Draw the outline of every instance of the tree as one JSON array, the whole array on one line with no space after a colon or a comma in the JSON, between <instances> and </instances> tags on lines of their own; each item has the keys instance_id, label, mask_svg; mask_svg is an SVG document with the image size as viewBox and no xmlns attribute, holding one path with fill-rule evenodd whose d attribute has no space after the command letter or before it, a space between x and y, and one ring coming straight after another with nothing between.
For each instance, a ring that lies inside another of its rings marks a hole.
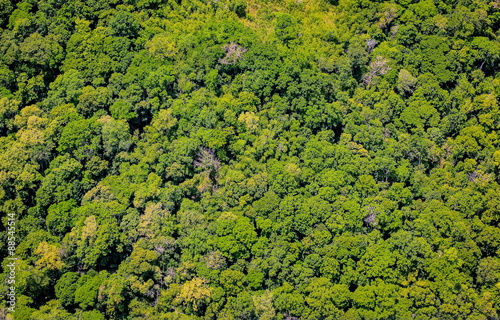
<instances>
[{"instance_id":1,"label":"tree","mask_svg":"<svg viewBox=\"0 0 500 320\"><path fill-rule=\"evenodd\" d=\"M86 310L91 308L95 308L97 302L101 284L108 278L108 271L102 271L98 273L92 270L89 273L82 276L78 279L77 284L77 288L74 293L74 301L78 304L81 309Z\"/></svg>"},{"instance_id":2,"label":"tree","mask_svg":"<svg viewBox=\"0 0 500 320\"><path fill-rule=\"evenodd\" d=\"M64 236L70 229L72 225L71 210L76 207L76 202L73 198L72 199L55 204L51 205L48 209L48 213L46 219L46 224L49 231L54 235L60 236Z\"/></svg>"},{"instance_id":3,"label":"tree","mask_svg":"<svg viewBox=\"0 0 500 320\"><path fill-rule=\"evenodd\" d=\"M46 268L50 270L60 270L63 268L64 264L62 261L59 248L44 241L45 242L41 242L35 251L35 254L40 255L40 259L35 262L36 268Z\"/></svg>"},{"instance_id":4,"label":"tree","mask_svg":"<svg viewBox=\"0 0 500 320\"><path fill-rule=\"evenodd\" d=\"M24 40L19 47L21 54L21 59L28 63L38 65L44 68L55 68L62 59L63 57L63 48L59 44L56 36L52 35L45 37L42 36L38 33L32 33L29 37Z\"/></svg>"},{"instance_id":5,"label":"tree","mask_svg":"<svg viewBox=\"0 0 500 320\"><path fill-rule=\"evenodd\" d=\"M55 292L56 296L61 302L62 306L67 307L73 305L75 292L77 288L77 282L80 276L75 272L65 272L57 282L55 286Z\"/></svg>"},{"instance_id":6,"label":"tree","mask_svg":"<svg viewBox=\"0 0 500 320\"><path fill-rule=\"evenodd\" d=\"M124 120L117 121L109 116L104 116L99 119L99 122L103 124L102 127L102 139L104 155L110 158L121 151L128 151L132 143L129 131L129 127L128 123Z\"/></svg>"},{"instance_id":7,"label":"tree","mask_svg":"<svg viewBox=\"0 0 500 320\"><path fill-rule=\"evenodd\" d=\"M277 36L281 41L286 42L295 39L298 35L297 27L297 23L294 17L288 14L279 14L276 19L275 30Z\"/></svg>"},{"instance_id":8,"label":"tree","mask_svg":"<svg viewBox=\"0 0 500 320\"><path fill-rule=\"evenodd\" d=\"M398 76L398 82L397 87L401 94L411 94L417 82L417 78L413 77L411 73L407 70L403 69L401 69Z\"/></svg>"},{"instance_id":9,"label":"tree","mask_svg":"<svg viewBox=\"0 0 500 320\"><path fill-rule=\"evenodd\" d=\"M213 289L207 285L207 280L200 278L195 278L191 280L186 282L181 288L179 294L175 297L174 303L183 305L195 312L202 308L205 303L207 303L211 296L213 291Z\"/></svg>"}]
</instances>

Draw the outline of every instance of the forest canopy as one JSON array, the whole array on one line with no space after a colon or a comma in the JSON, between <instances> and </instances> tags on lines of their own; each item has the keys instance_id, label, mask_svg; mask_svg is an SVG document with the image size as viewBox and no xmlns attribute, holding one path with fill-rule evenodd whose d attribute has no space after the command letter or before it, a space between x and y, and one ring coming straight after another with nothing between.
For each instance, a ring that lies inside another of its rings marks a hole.
<instances>
[{"instance_id":1,"label":"forest canopy","mask_svg":"<svg viewBox=\"0 0 500 320\"><path fill-rule=\"evenodd\" d=\"M67 0L0 0L0 234L1 277L8 280L15 255L15 312L10 312L8 298L12 286L6 281L0 281L0 318L26 320L127 320L150 319L167 320L250 319L311 320L462 319L479 320L500 319L500 41L500 2L496 0L249 0Z\"/></svg>"}]
</instances>

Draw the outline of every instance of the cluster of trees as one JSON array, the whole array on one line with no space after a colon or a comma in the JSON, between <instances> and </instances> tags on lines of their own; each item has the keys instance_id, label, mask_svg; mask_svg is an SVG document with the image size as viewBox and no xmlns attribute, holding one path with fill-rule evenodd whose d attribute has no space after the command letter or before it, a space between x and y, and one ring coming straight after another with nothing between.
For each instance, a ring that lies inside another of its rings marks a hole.
<instances>
[{"instance_id":1,"label":"cluster of trees","mask_svg":"<svg viewBox=\"0 0 500 320\"><path fill-rule=\"evenodd\" d=\"M500 315L500 107L500 2L485 0L405 0L383 1L357 0L266 1L220 0L140 0L114 1L0 0L0 205L2 238L7 238L8 213L16 213L17 299L14 319L100 320L105 319L290 319L498 319ZM8 256L6 241L0 243L0 257ZM0 294L6 297L9 287L1 281ZM1 278L10 271L3 258ZM2 299L0 313L6 314L8 305Z\"/></svg>"}]
</instances>

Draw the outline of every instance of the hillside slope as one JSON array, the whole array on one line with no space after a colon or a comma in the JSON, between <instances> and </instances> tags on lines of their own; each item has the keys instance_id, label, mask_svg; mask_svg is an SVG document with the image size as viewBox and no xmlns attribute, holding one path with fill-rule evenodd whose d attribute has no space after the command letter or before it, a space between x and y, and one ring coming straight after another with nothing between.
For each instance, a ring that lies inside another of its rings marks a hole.
<instances>
[{"instance_id":1,"label":"hillside slope","mask_svg":"<svg viewBox=\"0 0 500 320\"><path fill-rule=\"evenodd\" d=\"M16 282L1 281L0 318L25 320L184 319L345 319L500 319L500 109L500 2L484 0L371 1L367 0L251 0L133 0L121 1L0 0L0 189L2 277Z\"/></svg>"}]
</instances>

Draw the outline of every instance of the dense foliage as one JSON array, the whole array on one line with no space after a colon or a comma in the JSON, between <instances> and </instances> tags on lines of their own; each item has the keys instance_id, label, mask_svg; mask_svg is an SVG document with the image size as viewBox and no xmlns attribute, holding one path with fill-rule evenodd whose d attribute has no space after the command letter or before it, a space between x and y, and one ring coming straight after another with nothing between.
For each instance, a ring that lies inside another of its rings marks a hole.
<instances>
[{"instance_id":1,"label":"dense foliage","mask_svg":"<svg viewBox=\"0 0 500 320\"><path fill-rule=\"evenodd\" d=\"M16 215L17 297L15 319L101 320L106 319L500 319L500 150L499 146L500 110L500 1L481 0L339 0L250 0L125 0L30 0L16 1L0 0L0 198L2 239L7 238L8 213ZM6 240L0 244L0 257L9 255ZM2 260L2 279L8 274L7 259ZM9 286L2 280L0 292L4 298ZM0 313L8 314L3 298Z\"/></svg>"}]
</instances>

